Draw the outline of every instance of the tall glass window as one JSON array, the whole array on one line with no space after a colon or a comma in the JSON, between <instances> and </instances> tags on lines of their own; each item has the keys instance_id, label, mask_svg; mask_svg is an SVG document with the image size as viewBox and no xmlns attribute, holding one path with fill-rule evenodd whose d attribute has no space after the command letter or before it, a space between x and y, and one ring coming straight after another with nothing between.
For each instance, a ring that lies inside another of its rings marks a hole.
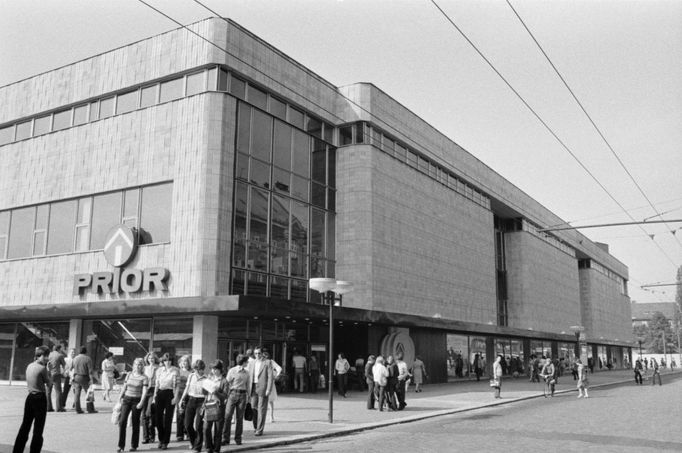
<instances>
[{"instance_id":1,"label":"tall glass window","mask_svg":"<svg viewBox=\"0 0 682 453\"><path fill-rule=\"evenodd\" d=\"M73 251L75 229L77 210L77 200L70 200L51 204L48 238L48 245L47 254L53 254L67 253Z\"/></svg>"},{"instance_id":2,"label":"tall glass window","mask_svg":"<svg viewBox=\"0 0 682 453\"><path fill-rule=\"evenodd\" d=\"M34 228L35 207L29 207L14 210L12 211L8 252L8 259L29 257L32 253L32 239Z\"/></svg>"},{"instance_id":3,"label":"tall glass window","mask_svg":"<svg viewBox=\"0 0 682 453\"><path fill-rule=\"evenodd\" d=\"M161 184L159 185L144 187L141 194L142 198L140 225L140 244L166 242L170 241L170 223L172 208L172 184Z\"/></svg>"},{"instance_id":4,"label":"tall glass window","mask_svg":"<svg viewBox=\"0 0 682 453\"><path fill-rule=\"evenodd\" d=\"M68 342L69 334L69 322L44 323L36 322L23 322L17 324L16 343L14 354L14 359L12 379L18 381L25 380L26 376L25 371L28 364L34 361L34 355L36 347L45 345L51 349L55 344L62 344L66 350L69 346Z\"/></svg>"},{"instance_id":5,"label":"tall glass window","mask_svg":"<svg viewBox=\"0 0 682 453\"><path fill-rule=\"evenodd\" d=\"M10 211L2 211L0 214L0 260L6 258L9 231L10 227Z\"/></svg>"},{"instance_id":6,"label":"tall glass window","mask_svg":"<svg viewBox=\"0 0 682 453\"><path fill-rule=\"evenodd\" d=\"M91 231L91 237L90 250L96 250L103 249L105 244L106 236L111 228L120 223L121 219L121 192L117 192L108 194L98 195L94 197Z\"/></svg>"}]
</instances>

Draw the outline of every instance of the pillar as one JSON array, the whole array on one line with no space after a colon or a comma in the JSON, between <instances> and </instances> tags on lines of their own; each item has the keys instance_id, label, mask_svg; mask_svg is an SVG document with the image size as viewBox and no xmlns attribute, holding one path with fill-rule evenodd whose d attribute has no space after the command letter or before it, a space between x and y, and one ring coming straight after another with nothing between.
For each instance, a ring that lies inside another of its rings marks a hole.
<instances>
[{"instance_id":1,"label":"pillar","mask_svg":"<svg viewBox=\"0 0 682 453\"><path fill-rule=\"evenodd\" d=\"M193 317L193 331L192 354L192 360L201 359L208 365L210 361L217 359L219 357L218 350L218 317L211 315L198 315Z\"/></svg>"}]
</instances>

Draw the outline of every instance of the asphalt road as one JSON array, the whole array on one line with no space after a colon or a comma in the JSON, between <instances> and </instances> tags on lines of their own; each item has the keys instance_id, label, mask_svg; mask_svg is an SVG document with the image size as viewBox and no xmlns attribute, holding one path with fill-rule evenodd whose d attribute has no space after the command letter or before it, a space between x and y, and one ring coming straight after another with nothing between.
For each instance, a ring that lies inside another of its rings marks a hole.
<instances>
[{"instance_id":1,"label":"asphalt road","mask_svg":"<svg viewBox=\"0 0 682 453\"><path fill-rule=\"evenodd\" d=\"M319 452L360 451L413 452L605 452L682 452L682 378L667 381L663 386L654 386L648 381L642 387L631 384L591 390L589 399L577 399L577 393L565 394L546 399L542 398L408 423L319 441L268 449L274 452L308 451Z\"/></svg>"}]
</instances>

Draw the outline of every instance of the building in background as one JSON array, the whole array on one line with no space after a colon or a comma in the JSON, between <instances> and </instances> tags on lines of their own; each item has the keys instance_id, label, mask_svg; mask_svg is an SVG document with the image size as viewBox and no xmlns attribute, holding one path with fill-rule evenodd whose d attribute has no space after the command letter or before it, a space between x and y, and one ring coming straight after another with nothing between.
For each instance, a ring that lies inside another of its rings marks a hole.
<instances>
[{"instance_id":1,"label":"building in background","mask_svg":"<svg viewBox=\"0 0 682 453\"><path fill-rule=\"evenodd\" d=\"M307 286L311 277L333 277L355 283L336 312L334 354L343 351L352 362L371 353L404 352L408 361L419 353L435 381L467 376L476 355L486 364L497 353L505 355L507 373L522 372L531 354L574 359L576 352L621 367L630 360L632 338L627 266L577 231L541 232L542 228L565 222L372 84L360 83L338 88L233 22L212 18L190 26L202 39L184 29L178 29L0 88L0 380L20 380L35 345L61 342L71 347L86 345L96 362L110 349L121 367L129 369L134 358L150 350L229 360L251 345L266 344L280 363L287 364L294 348L325 363L329 359L327 309ZM580 340L573 332L580 325Z\"/></svg>"}]
</instances>

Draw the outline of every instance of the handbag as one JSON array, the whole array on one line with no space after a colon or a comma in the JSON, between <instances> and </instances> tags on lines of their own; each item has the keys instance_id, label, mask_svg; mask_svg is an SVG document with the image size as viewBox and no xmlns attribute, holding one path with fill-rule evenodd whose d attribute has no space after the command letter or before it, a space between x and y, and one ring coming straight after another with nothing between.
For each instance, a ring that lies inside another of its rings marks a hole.
<instances>
[{"instance_id":1,"label":"handbag","mask_svg":"<svg viewBox=\"0 0 682 453\"><path fill-rule=\"evenodd\" d=\"M253 419L253 410L250 402L247 402L244 413L244 419L248 421L252 421Z\"/></svg>"},{"instance_id":2,"label":"handbag","mask_svg":"<svg viewBox=\"0 0 682 453\"><path fill-rule=\"evenodd\" d=\"M114 425L119 425L121 420L121 404L122 403L118 402L114 405L112 412L111 419L111 423Z\"/></svg>"},{"instance_id":3,"label":"handbag","mask_svg":"<svg viewBox=\"0 0 682 453\"><path fill-rule=\"evenodd\" d=\"M218 401L209 401L204 404L204 415L206 421L215 421L219 420L220 416L220 406Z\"/></svg>"}]
</instances>

